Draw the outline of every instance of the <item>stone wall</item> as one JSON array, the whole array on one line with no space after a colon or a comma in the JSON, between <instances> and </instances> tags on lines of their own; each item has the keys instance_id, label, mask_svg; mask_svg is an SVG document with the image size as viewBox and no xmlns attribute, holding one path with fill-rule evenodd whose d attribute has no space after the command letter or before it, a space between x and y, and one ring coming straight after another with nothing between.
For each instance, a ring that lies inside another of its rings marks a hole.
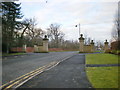
<instances>
[{"instance_id":1,"label":"stone wall","mask_svg":"<svg viewBox=\"0 0 120 90\"><path fill-rule=\"evenodd\" d=\"M11 47L11 52L34 52L34 48L32 47L26 47L26 49L23 48L25 47L13 47L12 49Z\"/></svg>"},{"instance_id":2,"label":"stone wall","mask_svg":"<svg viewBox=\"0 0 120 90\"><path fill-rule=\"evenodd\" d=\"M84 45L84 52L91 52L91 45Z\"/></svg>"},{"instance_id":3,"label":"stone wall","mask_svg":"<svg viewBox=\"0 0 120 90\"><path fill-rule=\"evenodd\" d=\"M34 45L34 47L28 47L25 45L22 46L24 47L19 47L11 48L11 51L14 52L37 52L35 53L44 52L48 52L48 40L46 34L45 37L43 40L43 45Z\"/></svg>"}]
</instances>

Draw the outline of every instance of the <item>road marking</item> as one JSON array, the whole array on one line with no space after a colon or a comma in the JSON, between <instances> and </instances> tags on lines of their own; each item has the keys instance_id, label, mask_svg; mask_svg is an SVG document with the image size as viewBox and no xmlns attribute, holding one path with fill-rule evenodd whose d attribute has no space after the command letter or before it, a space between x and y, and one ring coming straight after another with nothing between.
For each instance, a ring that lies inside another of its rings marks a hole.
<instances>
[{"instance_id":1,"label":"road marking","mask_svg":"<svg viewBox=\"0 0 120 90\"><path fill-rule=\"evenodd\" d=\"M35 76L38 75L38 72L39 74L44 71L46 69L48 68L55 65L54 64L58 63L54 61L54 62L52 62L35 70L30 72L31 72L21 76L17 78L15 80L13 80L1 86L0 86L0 88L4 88L4 90L7 90L8 88L12 88L15 85L19 84L21 82L22 83L22 81L26 80L28 78L32 77L32 76ZM5 88L4 87L5 87Z\"/></svg>"},{"instance_id":2,"label":"road marking","mask_svg":"<svg viewBox=\"0 0 120 90\"><path fill-rule=\"evenodd\" d=\"M9 82L1 86L0 87L1 89L6 90L10 88L17 88L22 85L26 82L34 77L39 74L43 72L43 71L50 70L52 68L56 66L61 62L65 60L70 58L70 57L74 56L74 54L70 56L61 60L62 61L54 61L37 69L28 73L17 78L16 79Z\"/></svg>"},{"instance_id":3,"label":"road marking","mask_svg":"<svg viewBox=\"0 0 120 90\"><path fill-rule=\"evenodd\" d=\"M46 66L47 65L43 66L35 70L28 73L17 78L16 79L9 82L1 86L0 87L1 88L5 86L10 83L14 82L14 81L23 77L36 71Z\"/></svg>"}]
</instances>

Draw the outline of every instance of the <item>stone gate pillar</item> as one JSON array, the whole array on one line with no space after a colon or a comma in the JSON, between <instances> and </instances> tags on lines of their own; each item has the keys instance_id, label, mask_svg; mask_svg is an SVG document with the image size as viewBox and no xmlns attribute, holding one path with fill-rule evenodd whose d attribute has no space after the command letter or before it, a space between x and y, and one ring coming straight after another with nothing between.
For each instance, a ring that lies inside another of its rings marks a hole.
<instances>
[{"instance_id":1,"label":"stone gate pillar","mask_svg":"<svg viewBox=\"0 0 120 90\"><path fill-rule=\"evenodd\" d=\"M84 41L83 34L81 34L81 37L79 39L80 44L79 49L80 54L82 52L84 52Z\"/></svg>"},{"instance_id":2,"label":"stone gate pillar","mask_svg":"<svg viewBox=\"0 0 120 90\"><path fill-rule=\"evenodd\" d=\"M94 52L94 43L92 39L90 44L91 46L91 52Z\"/></svg>"},{"instance_id":3,"label":"stone gate pillar","mask_svg":"<svg viewBox=\"0 0 120 90\"><path fill-rule=\"evenodd\" d=\"M36 45L34 45L34 52L38 52L38 46Z\"/></svg>"},{"instance_id":4,"label":"stone gate pillar","mask_svg":"<svg viewBox=\"0 0 120 90\"><path fill-rule=\"evenodd\" d=\"M107 40L106 40L104 44L104 52L108 52L107 51L109 48Z\"/></svg>"},{"instance_id":5,"label":"stone gate pillar","mask_svg":"<svg viewBox=\"0 0 120 90\"><path fill-rule=\"evenodd\" d=\"M43 52L48 52L48 39L46 34L43 40Z\"/></svg>"},{"instance_id":6,"label":"stone gate pillar","mask_svg":"<svg viewBox=\"0 0 120 90\"><path fill-rule=\"evenodd\" d=\"M23 45L23 49L22 47L24 53L25 52L26 52L27 45Z\"/></svg>"}]
</instances>

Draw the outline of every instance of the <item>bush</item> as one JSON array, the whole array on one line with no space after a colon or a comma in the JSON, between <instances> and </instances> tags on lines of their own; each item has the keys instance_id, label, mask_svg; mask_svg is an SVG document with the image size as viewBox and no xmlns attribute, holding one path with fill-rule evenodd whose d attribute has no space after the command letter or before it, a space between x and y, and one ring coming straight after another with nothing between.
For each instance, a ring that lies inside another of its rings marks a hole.
<instances>
[{"instance_id":1,"label":"bush","mask_svg":"<svg viewBox=\"0 0 120 90\"><path fill-rule=\"evenodd\" d=\"M111 50L109 49L104 52L106 53L111 53Z\"/></svg>"},{"instance_id":2,"label":"bush","mask_svg":"<svg viewBox=\"0 0 120 90\"><path fill-rule=\"evenodd\" d=\"M120 50L117 50L117 54L120 55Z\"/></svg>"},{"instance_id":3,"label":"bush","mask_svg":"<svg viewBox=\"0 0 120 90\"><path fill-rule=\"evenodd\" d=\"M111 50L111 54L113 54L120 55L120 50Z\"/></svg>"}]
</instances>

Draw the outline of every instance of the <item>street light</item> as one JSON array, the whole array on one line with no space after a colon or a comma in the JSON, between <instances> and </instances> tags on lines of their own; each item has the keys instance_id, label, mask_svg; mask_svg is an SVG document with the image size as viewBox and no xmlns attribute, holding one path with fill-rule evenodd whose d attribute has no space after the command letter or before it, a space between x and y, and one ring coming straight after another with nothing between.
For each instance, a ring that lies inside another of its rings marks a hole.
<instances>
[{"instance_id":1,"label":"street light","mask_svg":"<svg viewBox=\"0 0 120 90\"><path fill-rule=\"evenodd\" d=\"M77 26L76 24L75 27L79 27L79 37L80 35L80 22Z\"/></svg>"}]
</instances>

